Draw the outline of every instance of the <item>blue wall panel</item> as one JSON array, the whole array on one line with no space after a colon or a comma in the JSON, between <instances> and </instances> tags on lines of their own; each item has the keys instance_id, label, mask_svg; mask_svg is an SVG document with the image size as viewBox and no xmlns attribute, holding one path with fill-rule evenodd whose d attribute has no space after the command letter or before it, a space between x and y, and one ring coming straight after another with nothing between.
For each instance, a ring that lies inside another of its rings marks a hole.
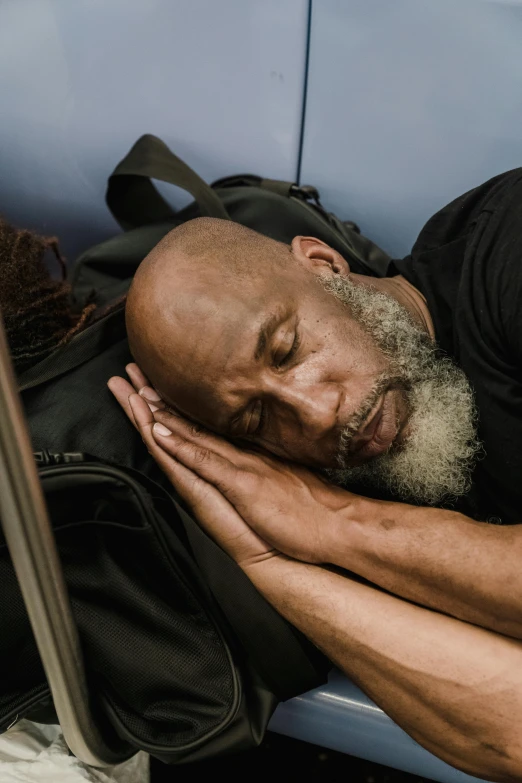
<instances>
[{"instance_id":1,"label":"blue wall panel","mask_svg":"<svg viewBox=\"0 0 522 783\"><path fill-rule=\"evenodd\" d=\"M296 179L301 121L308 10L308 0L106 0L4 0L0 5L0 211L14 221L63 237L66 252L70 255L118 230L103 204L106 177L139 135L148 131L161 137L207 180L244 170L287 179ZM185 202L179 191L172 196L175 207Z\"/></svg>"},{"instance_id":2,"label":"blue wall panel","mask_svg":"<svg viewBox=\"0 0 522 783\"><path fill-rule=\"evenodd\" d=\"M394 255L406 255L426 219L447 201L495 174L522 164L522 2L514 0L312 0L310 53L301 181L319 186L324 203L343 217L356 220L363 230Z\"/></svg>"}]
</instances>

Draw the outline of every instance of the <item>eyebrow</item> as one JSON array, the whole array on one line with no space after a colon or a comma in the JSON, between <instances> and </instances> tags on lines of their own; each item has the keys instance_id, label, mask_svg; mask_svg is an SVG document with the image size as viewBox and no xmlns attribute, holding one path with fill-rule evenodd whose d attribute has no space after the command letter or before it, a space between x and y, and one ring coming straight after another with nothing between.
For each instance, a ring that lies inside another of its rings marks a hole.
<instances>
[{"instance_id":1,"label":"eyebrow","mask_svg":"<svg viewBox=\"0 0 522 783\"><path fill-rule=\"evenodd\" d=\"M269 340L276 328L282 321L285 315L281 310L269 316L261 326L258 335L257 345L254 354L254 360L259 361L264 353Z\"/></svg>"}]
</instances>

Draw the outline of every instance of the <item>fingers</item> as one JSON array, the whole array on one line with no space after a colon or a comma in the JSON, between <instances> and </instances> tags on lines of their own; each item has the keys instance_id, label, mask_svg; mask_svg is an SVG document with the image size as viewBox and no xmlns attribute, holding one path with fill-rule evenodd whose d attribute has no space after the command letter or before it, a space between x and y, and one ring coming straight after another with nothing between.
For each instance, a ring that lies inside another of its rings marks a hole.
<instances>
[{"instance_id":1,"label":"fingers","mask_svg":"<svg viewBox=\"0 0 522 783\"><path fill-rule=\"evenodd\" d=\"M130 416L136 428L139 432L147 449L162 470L170 476L169 468L172 461L171 457L156 441L152 433L154 422L153 414L148 405L137 393L133 392L128 399L128 403L130 411Z\"/></svg>"},{"instance_id":2,"label":"fingers","mask_svg":"<svg viewBox=\"0 0 522 783\"><path fill-rule=\"evenodd\" d=\"M124 410L133 424L134 422L132 412L129 403L129 396L140 389L147 386L148 382L146 377L135 363L131 363L125 368L130 379L131 383L122 377L116 376L111 377L107 383L108 387Z\"/></svg>"},{"instance_id":3,"label":"fingers","mask_svg":"<svg viewBox=\"0 0 522 783\"><path fill-rule=\"evenodd\" d=\"M133 422L128 400L129 396L135 391L147 402L157 421L162 423L171 431L179 434L187 440L195 442L203 441L202 445L214 451L224 457L237 463L241 461L246 464L247 454L219 436L213 435L202 427L167 409L166 405L136 363L129 363L126 368L127 373L132 383L133 388L121 378L110 378L109 387Z\"/></svg>"},{"instance_id":4,"label":"fingers","mask_svg":"<svg viewBox=\"0 0 522 783\"><path fill-rule=\"evenodd\" d=\"M188 505L204 530L238 561L242 559L243 539L247 536L251 540L249 548L266 548L260 538L246 526L245 522L231 504L220 492L217 488L206 482L180 463L170 458L168 467L164 468L166 475L174 488L180 496Z\"/></svg>"},{"instance_id":5,"label":"fingers","mask_svg":"<svg viewBox=\"0 0 522 783\"><path fill-rule=\"evenodd\" d=\"M145 401L135 393L129 397L129 403L136 425L149 451L174 488L190 507L204 529L233 557L239 562L252 551L267 549L265 543L249 528L233 506L216 487L206 481L183 464L170 456L156 441L152 433L154 422L153 415Z\"/></svg>"},{"instance_id":6,"label":"fingers","mask_svg":"<svg viewBox=\"0 0 522 783\"><path fill-rule=\"evenodd\" d=\"M144 387L151 386L147 378L136 363L129 363L125 368L130 380L133 385L136 392L137 392Z\"/></svg>"},{"instance_id":7,"label":"fingers","mask_svg":"<svg viewBox=\"0 0 522 783\"><path fill-rule=\"evenodd\" d=\"M141 436L143 441L149 452L164 471L170 475L170 465L176 450L172 442L169 449L163 448L161 443L159 443L153 434L153 427L155 424L154 415L146 401L140 395L133 392L128 399L128 401L134 423ZM173 441L177 436L170 436Z\"/></svg>"},{"instance_id":8,"label":"fingers","mask_svg":"<svg viewBox=\"0 0 522 783\"><path fill-rule=\"evenodd\" d=\"M118 376L114 376L108 380L108 387L124 410L131 422L139 432L148 450L160 465L161 468L168 457L156 443L152 434L152 429L154 422L153 413L146 401L139 396L129 382Z\"/></svg>"},{"instance_id":9,"label":"fingers","mask_svg":"<svg viewBox=\"0 0 522 783\"><path fill-rule=\"evenodd\" d=\"M129 402L129 396L135 393L135 391L132 385L126 380L118 376L112 376L107 383L108 387L131 421L134 425L134 420L131 408Z\"/></svg>"},{"instance_id":10,"label":"fingers","mask_svg":"<svg viewBox=\"0 0 522 783\"><path fill-rule=\"evenodd\" d=\"M154 424L154 419L153 414L148 405L139 395L134 392L129 396L128 401L134 423L142 438L149 452L163 470L169 474L169 479L172 472L172 463L174 462L168 452L157 443L152 432Z\"/></svg>"},{"instance_id":11,"label":"fingers","mask_svg":"<svg viewBox=\"0 0 522 783\"><path fill-rule=\"evenodd\" d=\"M182 416L165 410L158 410L154 415L155 420L167 427L170 432L193 444L210 450L239 467L254 467L255 461L250 453L239 448L222 437L212 433L201 426L186 419Z\"/></svg>"},{"instance_id":12,"label":"fingers","mask_svg":"<svg viewBox=\"0 0 522 783\"><path fill-rule=\"evenodd\" d=\"M129 403L133 416L136 427L144 439L148 441L146 445L155 445L152 435L152 428L154 424L154 419L153 414L145 400L144 400L137 394L134 391L129 397Z\"/></svg>"},{"instance_id":13,"label":"fingers","mask_svg":"<svg viewBox=\"0 0 522 783\"><path fill-rule=\"evenodd\" d=\"M115 376L108 383L110 389L140 434L148 451L185 499L192 504L195 500L185 495L189 474L194 475L216 487L232 502L237 495L237 489L240 485L244 490L247 482L252 482L247 473L238 480L239 470L234 463L211 448L213 438L209 436L195 443L188 440L181 435L165 428L162 433L160 428L165 426L154 421L159 412L154 414L147 403L125 379ZM182 471L177 470L176 461L185 467L186 483L179 483L179 477Z\"/></svg>"},{"instance_id":14,"label":"fingers","mask_svg":"<svg viewBox=\"0 0 522 783\"><path fill-rule=\"evenodd\" d=\"M146 377L136 363L131 363L126 366L126 370L131 383L122 377L116 376L110 378L107 385L133 424L135 423L129 402L130 395L139 392L144 399L149 403L149 407L152 412L164 408L165 404L157 393L150 385Z\"/></svg>"},{"instance_id":15,"label":"fingers","mask_svg":"<svg viewBox=\"0 0 522 783\"><path fill-rule=\"evenodd\" d=\"M214 449L213 444L215 440L222 440L209 436L195 441L187 439L178 432L172 432L160 422L156 422L152 430L152 436L156 444L165 452L203 479L216 487L233 503L237 497L239 491L244 492L255 479L255 475L239 467L225 455ZM158 416L157 412L154 417Z\"/></svg>"},{"instance_id":16,"label":"fingers","mask_svg":"<svg viewBox=\"0 0 522 783\"><path fill-rule=\"evenodd\" d=\"M164 402L148 380L137 364L131 363L126 366L126 371L136 392L140 394L148 403L152 411L162 409L166 407Z\"/></svg>"},{"instance_id":17,"label":"fingers","mask_svg":"<svg viewBox=\"0 0 522 783\"><path fill-rule=\"evenodd\" d=\"M148 384L148 380L136 364L132 363L126 366L127 373L133 385L121 377L113 376L108 383L109 388L116 398L133 424L137 425L129 399L136 391L148 406L148 412L154 415L155 420L167 427L169 431L181 438L182 442L173 439L169 441L170 448L164 443L160 444L168 453L177 456L173 449L181 448L182 443L192 443L199 447L191 453L202 455L206 450L220 456L233 466L255 469L259 461L255 455L238 448L223 438L209 432L202 427L186 419L180 415L167 410L164 402L151 386L139 384ZM145 421L145 409L134 402L134 409L140 413L141 419L149 429L155 421L148 417ZM147 436L150 440L151 435L147 431ZM183 453L190 453L186 448ZM141 436L145 439L144 432Z\"/></svg>"},{"instance_id":18,"label":"fingers","mask_svg":"<svg viewBox=\"0 0 522 783\"><path fill-rule=\"evenodd\" d=\"M137 367L129 367L128 372L133 385L123 378L115 376L108 381L109 388L139 432L147 449L175 489L191 508L203 527L238 563L256 561L267 554L269 547L246 523L234 503L234 498L238 499L237 506L250 505L252 484L257 478L254 473L239 468L229 459L218 451L228 448L232 457L241 455L240 451L220 438L211 435L178 417L161 410L156 410L154 405L147 402L143 394L136 393L135 387L147 380ZM169 429L154 419L158 416L169 423ZM181 431L175 431L176 423Z\"/></svg>"}]
</instances>

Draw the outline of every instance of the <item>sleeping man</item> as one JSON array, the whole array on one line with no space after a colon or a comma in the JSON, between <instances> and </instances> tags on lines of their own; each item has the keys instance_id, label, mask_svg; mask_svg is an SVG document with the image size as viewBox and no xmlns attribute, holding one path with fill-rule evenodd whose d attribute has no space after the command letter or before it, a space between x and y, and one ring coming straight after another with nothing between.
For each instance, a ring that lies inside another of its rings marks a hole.
<instances>
[{"instance_id":1,"label":"sleeping man","mask_svg":"<svg viewBox=\"0 0 522 783\"><path fill-rule=\"evenodd\" d=\"M379 279L352 274L344 257L314 237L296 237L288 247L230 222L204 218L187 223L168 234L140 266L127 300L128 336L137 364L128 366L129 381L112 377L109 386L141 434L147 447L207 532L233 557L268 601L317 645L412 737L449 763L488 780L522 780L522 534L522 338L522 171L500 176L456 200L427 222L409 258L394 262L392 277Z\"/></svg>"}]
</instances>

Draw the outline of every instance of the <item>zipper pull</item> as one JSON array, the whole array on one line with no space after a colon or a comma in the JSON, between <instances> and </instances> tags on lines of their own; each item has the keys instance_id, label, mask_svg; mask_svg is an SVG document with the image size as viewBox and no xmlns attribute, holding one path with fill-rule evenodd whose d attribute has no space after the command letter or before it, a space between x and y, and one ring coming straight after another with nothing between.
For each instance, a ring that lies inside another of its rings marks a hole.
<instances>
[{"instance_id":1,"label":"zipper pull","mask_svg":"<svg viewBox=\"0 0 522 783\"><path fill-rule=\"evenodd\" d=\"M84 462L88 460L88 455L82 452L53 452L46 449L34 453L34 457L38 468L50 466L62 465L63 464Z\"/></svg>"}]
</instances>

